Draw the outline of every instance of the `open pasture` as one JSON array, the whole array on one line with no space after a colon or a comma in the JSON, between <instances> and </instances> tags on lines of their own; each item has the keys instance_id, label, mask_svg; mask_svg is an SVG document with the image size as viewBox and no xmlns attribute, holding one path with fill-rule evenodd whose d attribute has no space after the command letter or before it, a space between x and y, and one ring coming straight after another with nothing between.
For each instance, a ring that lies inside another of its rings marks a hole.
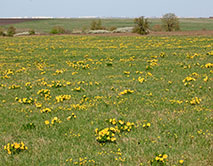
<instances>
[{"instance_id":1,"label":"open pasture","mask_svg":"<svg viewBox=\"0 0 213 166\"><path fill-rule=\"evenodd\" d=\"M56 165L94 165L107 166L126 165L130 166L137 165L174 165L207 166L212 164L212 109L213 37L206 37L172 36L168 37L146 36L117 37L109 36L35 36L29 37L0 38L0 155L0 165L14 165L18 166L29 165L51 166Z\"/></svg>"}]
</instances>

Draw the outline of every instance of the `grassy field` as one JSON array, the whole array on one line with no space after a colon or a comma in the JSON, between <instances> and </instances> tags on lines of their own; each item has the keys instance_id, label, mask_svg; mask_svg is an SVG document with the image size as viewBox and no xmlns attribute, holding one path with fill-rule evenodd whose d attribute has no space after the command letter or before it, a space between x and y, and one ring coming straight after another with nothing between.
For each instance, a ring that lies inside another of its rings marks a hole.
<instances>
[{"instance_id":1,"label":"grassy field","mask_svg":"<svg viewBox=\"0 0 213 166\"><path fill-rule=\"evenodd\" d=\"M37 21L23 22L25 23L14 24L14 25L17 29L18 32L22 31L26 31L30 29L33 29L41 33L49 33L54 26L61 26L70 31L75 30L89 29L91 23L94 19L77 19L72 18L74 19L54 19ZM213 19L203 18L181 18L180 21L180 27L182 31L201 30L213 30ZM134 20L132 19L102 19L102 25L108 28L113 26L118 27L130 27L134 26ZM158 19L149 19L151 24L151 27L157 24L160 25L162 20ZM2 28L6 28L10 26L11 26L11 24L9 25L1 26Z\"/></svg>"},{"instance_id":2,"label":"grassy field","mask_svg":"<svg viewBox=\"0 0 213 166\"><path fill-rule=\"evenodd\" d=\"M74 36L35 36L29 37L0 38L0 154L0 165L14 166L37 165L42 166L75 165L90 165L111 166L123 165L128 166L151 165L202 166L210 166L212 162L212 96L213 37L153 37L149 36L135 37Z\"/></svg>"}]
</instances>

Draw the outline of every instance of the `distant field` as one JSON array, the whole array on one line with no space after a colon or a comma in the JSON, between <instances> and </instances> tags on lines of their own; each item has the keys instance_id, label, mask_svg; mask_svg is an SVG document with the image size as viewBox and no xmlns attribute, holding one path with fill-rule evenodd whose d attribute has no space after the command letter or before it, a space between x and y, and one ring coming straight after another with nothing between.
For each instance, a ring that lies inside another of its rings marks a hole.
<instances>
[{"instance_id":1,"label":"distant field","mask_svg":"<svg viewBox=\"0 0 213 166\"><path fill-rule=\"evenodd\" d=\"M42 20L38 21L38 20L19 23L17 24L13 24L0 26L0 27L5 28L6 28L11 25L15 26L19 32L24 31L31 29L33 29L41 33L47 33L55 26L61 26L70 31L74 30L89 29L91 22L95 19L83 19L74 18L70 19L54 19ZM181 18L180 21L180 26L182 31L201 30L213 30L213 19L203 18ZM102 22L103 26L108 27L116 26L117 27L129 27L134 26L134 24L133 19L102 19ZM157 24L161 24L161 20L159 19L149 19L151 23L151 27Z\"/></svg>"}]
</instances>

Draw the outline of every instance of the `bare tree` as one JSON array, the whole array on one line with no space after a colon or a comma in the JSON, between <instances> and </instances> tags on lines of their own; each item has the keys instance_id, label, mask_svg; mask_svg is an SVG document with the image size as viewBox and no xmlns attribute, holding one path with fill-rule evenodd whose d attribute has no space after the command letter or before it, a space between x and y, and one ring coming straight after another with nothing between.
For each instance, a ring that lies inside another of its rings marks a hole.
<instances>
[{"instance_id":1,"label":"bare tree","mask_svg":"<svg viewBox=\"0 0 213 166\"><path fill-rule=\"evenodd\" d=\"M175 31L180 30L179 24L179 20L177 16L173 13L168 13L162 16L164 17L160 20L162 20L163 28L167 31Z\"/></svg>"}]
</instances>

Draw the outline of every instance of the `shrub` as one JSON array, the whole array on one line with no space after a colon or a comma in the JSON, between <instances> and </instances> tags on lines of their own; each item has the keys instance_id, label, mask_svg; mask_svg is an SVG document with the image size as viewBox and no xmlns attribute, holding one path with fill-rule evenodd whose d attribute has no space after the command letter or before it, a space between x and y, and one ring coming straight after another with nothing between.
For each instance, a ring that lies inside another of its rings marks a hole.
<instances>
[{"instance_id":1,"label":"shrub","mask_svg":"<svg viewBox=\"0 0 213 166\"><path fill-rule=\"evenodd\" d=\"M3 28L2 30L0 27L0 36L4 36Z\"/></svg>"},{"instance_id":2,"label":"shrub","mask_svg":"<svg viewBox=\"0 0 213 166\"><path fill-rule=\"evenodd\" d=\"M29 35L35 35L35 30L31 29L29 31Z\"/></svg>"},{"instance_id":3,"label":"shrub","mask_svg":"<svg viewBox=\"0 0 213 166\"><path fill-rule=\"evenodd\" d=\"M59 26L55 26L55 28L54 26L50 32L52 34L64 34L65 33L65 29L63 27Z\"/></svg>"},{"instance_id":4,"label":"shrub","mask_svg":"<svg viewBox=\"0 0 213 166\"><path fill-rule=\"evenodd\" d=\"M113 26L109 28L109 31L113 31L117 29L117 27Z\"/></svg>"},{"instance_id":5,"label":"shrub","mask_svg":"<svg viewBox=\"0 0 213 166\"><path fill-rule=\"evenodd\" d=\"M173 13L168 13L164 15L163 15L162 19L160 20L162 20L163 28L167 31L175 31L180 30L179 24L179 20L175 14Z\"/></svg>"},{"instance_id":6,"label":"shrub","mask_svg":"<svg viewBox=\"0 0 213 166\"><path fill-rule=\"evenodd\" d=\"M16 31L15 27L11 26L10 26L7 31L7 36L11 36L9 37L15 36L13 35L17 32Z\"/></svg>"},{"instance_id":7,"label":"shrub","mask_svg":"<svg viewBox=\"0 0 213 166\"><path fill-rule=\"evenodd\" d=\"M143 35L150 33L149 32L149 24L148 19L145 19L143 15L142 17L136 18L135 17L134 23L136 24L133 29L133 33L137 33Z\"/></svg>"},{"instance_id":8,"label":"shrub","mask_svg":"<svg viewBox=\"0 0 213 166\"><path fill-rule=\"evenodd\" d=\"M102 23L100 18L97 22L94 20L92 22L90 28L92 30L105 30L106 28L102 26Z\"/></svg>"}]
</instances>

